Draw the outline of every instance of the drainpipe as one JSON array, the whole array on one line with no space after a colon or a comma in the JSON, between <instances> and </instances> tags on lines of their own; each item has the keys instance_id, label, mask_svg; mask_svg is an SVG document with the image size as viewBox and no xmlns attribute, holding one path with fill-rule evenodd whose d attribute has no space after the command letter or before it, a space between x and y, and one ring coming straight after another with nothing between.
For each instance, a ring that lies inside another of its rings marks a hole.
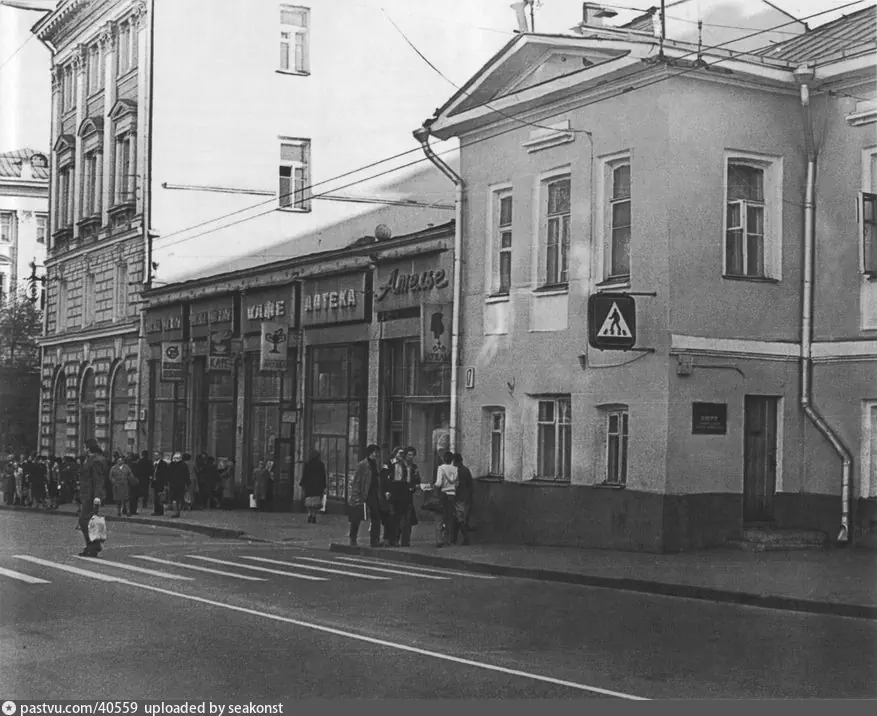
<instances>
[{"instance_id":1,"label":"drainpipe","mask_svg":"<svg viewBox=\"0 0 877 716\"><path fill-rule=\"evenodd\" d=\"M812 404L812 362L815 244L815 190L817 153L813 137L809 84L816 74L810 66L803 64L793 74L800 84L800 95L804 124L807 159L804 218L804 272L802 288L801 361L801 407L808 418L829 442L842 461L841 508L841 523L837 543L846 544L851 541L850 518L850 499L852 464L852 454Z\"/></svg>"},{"instance_id":2,"label":"drainpipe","mask_svg":"<svg viewBox=\"0 0 877 716\"><path fill-rule=\"evenodd\" d=\"M450 421L449 425L450 439L450 451L455 452L457 448L458 408L459 345L462 279L461 274L462 222L462 212L464 184L461 177L433 152L429 144L430 131L428 120L423 126L413 132L414 138L420 143L427 158L447 177L455 184L455 221L453 295L451 350Z\"/></svg>"}]
</instances>

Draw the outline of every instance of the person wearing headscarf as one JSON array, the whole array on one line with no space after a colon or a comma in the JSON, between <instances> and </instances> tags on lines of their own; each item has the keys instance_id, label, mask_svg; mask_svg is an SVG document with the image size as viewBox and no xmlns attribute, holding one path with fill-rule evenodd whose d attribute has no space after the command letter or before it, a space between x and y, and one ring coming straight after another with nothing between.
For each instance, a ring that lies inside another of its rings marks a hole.
<instances>
[{"instance_id":1,"label":"person wearing headscarf","mask_svg":"<svg viewBox=\"0 0 877 716\"><path fill-rule=\"evenodd\" d=\"M170 500L173 513L171 517L179 519L190 477L188 465L184 462L182 453L177 452L172 455L172 461L167 471Z\"/></svg>"},{"instance_id":2,"label":"person wearing headscarf","mask_svg":"<svg viewBox=\"0 0 877 716\"><path fill-rule=\"evenodd\" d=\"M97 442L94 438L89 438L85 443L87 454L80 468L79 477L79 489L81 505L79 517L79 526L85 538L85 548L79 556L96 557L102 548L99 542L92 542L89 537L88 528L89 521L100 505L105 496L105 486L109 472L109 464Z\"/></svg>"},{"instance_id":3,"label":"person wearing headscarf","mask_svg":"<svg viewBox=\"0 0 877 716\"><path fill-rule=\"evenodd\" d=\"M317 514L321 507L323 496L326 492L327 478L325 465L321 460L320 452L312 449L308 462L304 464L300 485L303 491L305 504L308 514L307 522L316 524L317 520Z\"/></svg>"},{"instance_id":4,"label":"person wearing headscarf","mask_svg":"<svg viewBox=\"0 0 877 716\"><path fill-rule=\"evenodd\" d=\"M113 491L113 496L117 504L117 516L125 515L129 515L130 491L131 482L135 480L130 468L126 463L124 458L121 454L117 454L114 465L110 470L110 479Z\"/></svg>"}]
</instances>

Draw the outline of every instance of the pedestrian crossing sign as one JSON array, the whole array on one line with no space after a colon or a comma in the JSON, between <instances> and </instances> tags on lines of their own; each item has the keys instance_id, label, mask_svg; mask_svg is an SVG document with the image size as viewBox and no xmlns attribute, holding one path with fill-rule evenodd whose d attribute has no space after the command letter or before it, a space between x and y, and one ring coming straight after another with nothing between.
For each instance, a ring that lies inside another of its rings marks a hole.
<instances>
[{"instance_id":1,"label":"pedestrian crossing sign","mask_svg":"<svg viewBox=\"0 0 877 716\"><path fill-rule=\"evenodd\" d=\"M589 297L589 342L591 346L603 350L628 350L636 344L636 326L635 301L633 297L626 294L616 293L597 293Z\"/></svg>"}]
</instances>

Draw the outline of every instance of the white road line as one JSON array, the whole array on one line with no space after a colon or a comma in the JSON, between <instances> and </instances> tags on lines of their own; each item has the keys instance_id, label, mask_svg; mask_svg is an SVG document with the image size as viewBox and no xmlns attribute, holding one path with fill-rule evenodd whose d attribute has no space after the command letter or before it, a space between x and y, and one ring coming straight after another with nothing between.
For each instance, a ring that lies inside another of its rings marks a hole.
<instances>
[{"instance_id":1,"label":"white road line","mask_svg":"<svg viewBox=\"0 0 877 716\"><path fill-rule=\"evenodd\" d=\"M51 581L35 577L12 570L0 567L0 575L6 576L24 582L32 584L50 584Z\"/></svg>"},{"instance_id":2,"label":"white road line","mask_svg":"<svg viewBox=\"0 0 877 716\"><path fill-rule=\"evenodd\" d=\"M53 568L82 576L90 577L99 581L112 582L121 582L126 581L119 578L106 575L86 570L25 555L12 555L12 557L18 559Z\"/></svg>"},{"instance_id":3,"label":"white road line","mask_svg":"<svg viewBox=\"0 0 877 716\"><path fill-rule=\"evenodd\" d=\"M166 579L182 581L193 581L193 578L160 571L135 566L107 560L90 560L89 558L78 556L77 559L88 561L94 561L95 564L105 565L137 572Z\"/></svg>"},{"instance_id":4,"label":"white road line","mask_svg":"<svg viewBox=\"0 0 877 716\"><path fill-rule=\"evenodd\" d=\"M369 567L363 566L363 569L368 569L379 572L388 573L434 580L449 580L451 577L428 575L430 574L416 573L378 567ZM298 557L301 560L338 566L339 562L314 558Z\"/></svg>"},{"instance_id":5,"label":"white road line","mask_svg":"<svg viewBox=\"0 0 877 716\"><path fill-rule=\"evenodd\" d=\"M243 564L196 555L187 555L191 558L219 564L223 564L262 572L287 576L312 581L328 581L327 578L289 572Z\"/></svg>"},{"instance_id":6,"label":"white road line","mask_svg":"<svg viewBox=\"0 0 877 716\"><path fill-rule=\"evenodd\" d=\"M257 557L241 555L241 558L272 564L299 568L354 577L363 579L381 581L389 581L391 578L364 574L342 570L334 569L303 564L269 559Z\"/></svg>"},{"instance_id":7,"label":"white road line","mask_svg":"<svg viewBox=\"0 0 877 716\"><path fill-rule=\"evenodd\" d=\"M236 574L236 573L193 565L155 558L143 555L132 555L136 558L150 561L156 563L163 564L209 573L236 578L249 581L258 581L262 582L267 581L265 578Z\"/></svg>"},{"instance_id":8,"label":"white road line","mask_svg":"<svg viewBox=\"0 0 877 716\"><path fill-rule=\"evenodd\" d=\"M258 617L376 645L504 674L556 685L580 691L594 693L629 700L644 701L648 699L634 695L533 673L463 658L359 634L248 608L220 602L192 595L175 592L165 588L119 579L112 580L138 588L184 599Z\"/></svg>"},{"instance_id":9,"label":"white road line","mask_svg":"<svg viewBox=\"0 0 877 716\"><path fill-rule=\"evenodd\" d=\"M424 572L445 575L450 575L492 580L498 578L494 576L460 571L440 569L435 569L411 565L407 563L403 563L371 560L339 556L337 559L347 562L362 564L385 565L391 564L394 565L404 565L404 568Z\"/></svg>"}]
</instances>

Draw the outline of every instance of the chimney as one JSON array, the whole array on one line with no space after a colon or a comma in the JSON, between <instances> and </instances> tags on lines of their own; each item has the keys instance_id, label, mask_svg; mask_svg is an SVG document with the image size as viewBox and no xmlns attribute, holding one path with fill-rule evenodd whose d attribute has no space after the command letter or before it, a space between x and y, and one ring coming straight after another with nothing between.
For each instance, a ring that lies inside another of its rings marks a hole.
<instances>
[{"instance_id":1,"label":"chimney","mask_svg":"<svg viewBox=\"0 0 877 716\"><path fill-rule=\"evenodd\" d=\"M21 163L20 178L27 180L32 180L34 177L34 175L30 157L22 157Z\"/></svg>"}]
</instances>

